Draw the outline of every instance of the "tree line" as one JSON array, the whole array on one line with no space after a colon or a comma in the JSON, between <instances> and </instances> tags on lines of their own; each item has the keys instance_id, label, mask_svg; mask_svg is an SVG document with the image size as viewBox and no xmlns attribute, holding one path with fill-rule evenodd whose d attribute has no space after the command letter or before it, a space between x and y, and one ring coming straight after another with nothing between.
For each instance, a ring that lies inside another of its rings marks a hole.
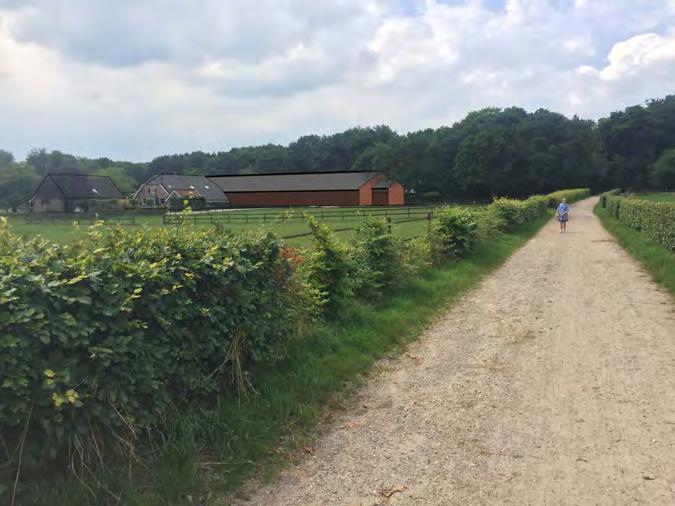
<instances>
[{"instance_id":1,"label":"tree line","mask_svg":"<svg viewBox=\"0 0 675 506\"><path fill-rule=\"evenodd\" d=\"M92 159L41 149L32 150L23 162L17 162L10 152L0 150L0 208L15 209L27 200L42 176L48 173L71 172L111 176L123 192L130 194L146 179L158 173L213 174L246 174L280 172L355 170L380 171L401 182L423 199L489 199L494 196L521 197L567 187L589 187L596 191L615 187L634 190L675 188L675 94L612 113L598 121L570 118L544 109L528 112L520 108L488 108L472 112L454 125L399 134L387 126L355 128L331 135L306 135L286 146L273 144L238 148L213 153L197 152L160 156L147 163L120 162L105 158Z\"/></svg>"}]
</instances>

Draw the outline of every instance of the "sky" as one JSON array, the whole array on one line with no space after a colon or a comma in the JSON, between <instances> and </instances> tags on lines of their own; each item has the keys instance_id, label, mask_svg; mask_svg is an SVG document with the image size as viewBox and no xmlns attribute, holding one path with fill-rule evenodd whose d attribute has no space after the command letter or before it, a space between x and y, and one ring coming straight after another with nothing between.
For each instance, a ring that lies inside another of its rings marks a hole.
<instances>
[{"instance_id":1,"label":"sky","mask_svg":"<svg viewBox=\"0 0 675 506\"><path fill-rule=\"evenodd\" d=\"M617 110L675 92L675 0L30 0L0 0L0 146L22 159L31 148L43 147L84 156L144 161L158 155L199 150L211 152L239 146L289 142L304 134L330 134L355 126L389 125L400 133L454 123L479 108L519 106L531 111L540 108L596 119Z\"/></svg>"}]
</instances>

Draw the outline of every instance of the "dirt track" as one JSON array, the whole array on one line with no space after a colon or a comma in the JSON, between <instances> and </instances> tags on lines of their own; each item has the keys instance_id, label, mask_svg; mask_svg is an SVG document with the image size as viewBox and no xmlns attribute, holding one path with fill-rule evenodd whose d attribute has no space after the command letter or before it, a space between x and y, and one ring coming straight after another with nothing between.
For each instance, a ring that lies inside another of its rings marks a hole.
<instances>
[{"instance_id":1,"label":"dirt track","mask_svg":"<svg viewBox=\"0 0 675 506\"><path fill-rule=\"evenodd\" d=\"M651 281L646 273L612 239L592 213L595 198L573 205L568 233L559 234L553 221L480 286L456 305L398 360L381 364L383 371L361 391L357 407L343 414L318 442L314 451L302 464L283 473L275 483L263 487L246 504L268 505L479 504L585 505L590 504L675 504L675 323L673 298Z\"/></svg>"}]
</instances>

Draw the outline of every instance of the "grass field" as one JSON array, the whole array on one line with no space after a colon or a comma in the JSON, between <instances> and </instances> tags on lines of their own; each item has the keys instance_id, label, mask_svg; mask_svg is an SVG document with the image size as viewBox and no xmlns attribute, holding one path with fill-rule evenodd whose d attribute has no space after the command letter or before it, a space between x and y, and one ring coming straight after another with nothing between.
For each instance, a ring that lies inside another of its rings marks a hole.
<instances>
[{"instance_id":1,"label":"grass field","mask_svg":"<svg viewBox=\"0 0 675 506\"><path fill-rule=\"evenodd\" d=\"M638 198L646 200L661 202L675 202L675 192L660 192L656 193L644 194L638 196Z\"/></svg>"},{"instance_id":2,"label":"grass field","mask_svg":"<svg viewBox=\"0 0 675 506\"><path fill-rule=\"evenodd\" d=\"M210 213L198 213L188 216L173 216L183 224L165 224L162 214L137 214L129 213L125 218L134 218L134 227L166 227L213 228L217 226L236 231L269 230L283 237L287 237L290 244L297 246L307 246L310 241L309 233L310 229L303 217L303 213L311 214L334 229L342 239L349 238L366 216L389 217L392 222L392 230L397 236L406 239L421 235L427 228L426 214L433 211L431 207L373 208L301 208L290 210L284 208L253 210L230 210ZM11 231L24 238L40 237L62 244L67 244L84 236L91 224L91 220L86 220L78 225L74 225L74 218L64 217L45 217L41 223L27 223L26 216L8 216Z\"/></svg>"}]
</instances>

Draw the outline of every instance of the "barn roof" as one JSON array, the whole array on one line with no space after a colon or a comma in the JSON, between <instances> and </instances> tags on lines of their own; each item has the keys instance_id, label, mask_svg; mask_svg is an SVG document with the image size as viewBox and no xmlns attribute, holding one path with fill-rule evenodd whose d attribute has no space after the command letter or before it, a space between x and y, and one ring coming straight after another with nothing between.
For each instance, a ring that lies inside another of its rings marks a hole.
<instances>
[{"instance_id":1,"label":"barn roof","mask_svg":"<svg viewBox=\"0 0 675 506\"><path fill-rule=\"evenodd\" d=\"M194 190L208 201L228 201L227 197L220 188L206 177L201 175L182 175L160 174L150 179L146 184L154 182L162 185L169 194L175 190Z\"/></svg>"},{"instance_id":2,"label":"barn roof","mask_svg":"<svg viewBox=\"0 0 675 506\"><path fill-rule=\"evenodd\" d=\"M229 175L221 176L209 176L209 178L217 183L224 192L273 192L296 191L323 191L346 190L357 190L374 177L381 173L375 172L354 172L330 172L258 174L233 176Z\"/></svg>"},{"instance_id":3,"label":"barn roof","mask_svg":"<svg viewBox=\"0 0 675 506\"><path fill-rule=\"evenodd\" d=\"M374 186L374 189L387 189L395 182L387 179L383 179Z\"/></svg>"},{"instance_id":4,"label":"barn roof","mask_svg":"<svg viewBox=\"0 0 675 506\"><path fill-rule=\"evenodd\" d=\"M99 176L80 174L68 174L60 173L58 174L49 174L45 177L51 178L63 194L65 198L80 198L84 199L88 198L97 199L123 199L124 196L112 180L107 176Z\"/></svg>"}]
</instances>

